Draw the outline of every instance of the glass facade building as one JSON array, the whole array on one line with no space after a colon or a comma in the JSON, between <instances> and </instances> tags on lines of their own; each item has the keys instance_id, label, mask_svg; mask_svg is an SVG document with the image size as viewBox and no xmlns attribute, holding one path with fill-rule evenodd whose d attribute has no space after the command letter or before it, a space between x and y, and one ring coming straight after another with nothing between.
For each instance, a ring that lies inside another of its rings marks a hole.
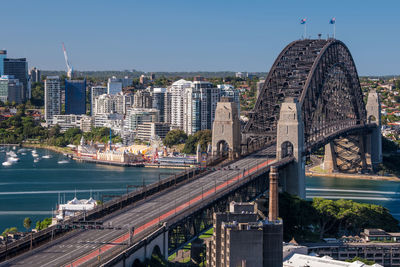
<instances>
[{"instance_id":1,"label":"glass facade building","mask_svg":"<svg viewBox=\"0 0 400 267\"><path fill-rule=\"evenodd\" d=\"M4 75L13 75L23 86L21 94L21 100L24 101L30 98L30 87L28 84L28 64L25 58L12 59L8 58L4 58L3 60L4 64Z\"/></svg>"},{"instance_id":2,"label":"glass facade building","mask_svg":"<svg viewBox=\"0 0 400 267\"><path fill-rule=\"evenodd\" d=\"M0 50L0 76L4 75L4 59L5 59L7 55L7 51L5 50Z\"/></svg>"},{"instance_id":3,"label":"glass facade building","mask_svg":"<svg viewBox=\"0 0 400 267\"><path fill-rule=\"evenodd\" d=\"M86 79L84 80L67 80L66 78L65 83L65 114L73 114L77 115L86 114Z\"/></svg>"}]
</instances>

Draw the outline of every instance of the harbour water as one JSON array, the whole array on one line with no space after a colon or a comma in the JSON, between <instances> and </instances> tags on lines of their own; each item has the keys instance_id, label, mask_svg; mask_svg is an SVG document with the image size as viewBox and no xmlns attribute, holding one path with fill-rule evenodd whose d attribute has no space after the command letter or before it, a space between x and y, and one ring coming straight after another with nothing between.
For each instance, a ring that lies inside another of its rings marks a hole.
<instances>
[{"instance_id":1,"label":"harbour water","mask_svg":"<svg viewBox=\"0 0 400 267\"><path fill-rule=\"evenodd\" d=\"M126 192L126 185L141 185L143 180L148 184L157 181L160 171L165 178L165 173L179 172L181 170L167 169L139 168L121 167L75 162L57 153L41 149L37 149L39 161L35 163L31 151L16 153L20 161L7 166L0 165L0 234L5 228L15 226L24 231L23 222L24 217L30 217L34 225L36 221L49 217L53 209L55 209L59 198L71 201L75 194L79 198L89 198L91 194L95 199L101 199L102 194L120 194ZM318 177L308 177L306 181L307 198L320 197L335 199L342 198L383 205L388 208L395 217L400 220L400 182ZM4 162L7 157L5 152L0 152L0 162ZM68 163L60 164L58 162L66 159ZM42 156L51 155L47 159Z\"/></svg>"},{"instance_id":2,"label":"harbour water","mask_svg":"<svg viewBox=\"0 0 400 267\"><path fill-rule=\"evenodd\" d=\"M115 195L126 193L126 185L141 185L144 181L147 185L159 180L159 173L162 173L161 178L167 177L166 173L179 172L183 170L167 169L122 167L77 162L67 158L61 154L41 149L36 149L40 159L35 164L32 151L18 152L19 147L15 151L20 161L8 166L0 165L0 234L5 228L14 226L23 231L23 221L26 216L31 218L33 227L37 220L42 220L51 215L52 209L55 209L59 198L67 201L72 199L76 193L78 199L84 198L88 199L91 195L96 199L101 199L102 194ZM7 157L5 152L0 152L0 163L6 161ZM64 160L68 163L57 163ZM47 159L42 157L49 155Z\"/></svg>"}]
</instances>

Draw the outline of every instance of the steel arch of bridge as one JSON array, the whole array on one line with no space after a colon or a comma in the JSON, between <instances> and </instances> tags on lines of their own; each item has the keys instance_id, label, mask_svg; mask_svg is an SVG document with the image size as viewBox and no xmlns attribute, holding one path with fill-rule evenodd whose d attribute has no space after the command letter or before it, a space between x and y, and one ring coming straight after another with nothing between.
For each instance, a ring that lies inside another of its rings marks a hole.
<instances>
[{"instance_id":1,"label":"steel arch of bridge","mask_svg":"<svg viewBox=\"0 0 400 267\"><path fill-rule=\"evenodd\" d=\"M275 140L280 108L280 104L288 97L297 98L301 105L304 124L305 149L310 150L321 145L328 136L336 136L349 130L366 128L366 111L357 71L352 56L344 43L338 40L321 40L299 40L291 43L283 49L273 64L260 93L253 110L249 115L249 120L245 127L243 132L246 136L248 143L262 143Z\"/></svg>"}]
</instances>

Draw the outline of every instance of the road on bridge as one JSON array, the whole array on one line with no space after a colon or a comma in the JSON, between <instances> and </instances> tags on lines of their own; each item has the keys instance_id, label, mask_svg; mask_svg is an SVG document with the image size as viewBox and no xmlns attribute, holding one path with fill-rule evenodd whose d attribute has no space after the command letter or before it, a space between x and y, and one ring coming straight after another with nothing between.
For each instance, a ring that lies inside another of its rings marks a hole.
<instances>
[{"instance_id":1,"label":"road on bridge","mask_svg":"<svg viewBox=\"0 0 400 267\"><path fill-rule=\"evenodd\" d=\"M234 184L250 174L267 165L275 159L275 146L271 146L265 149L241 159L221 169L215 171L207 175L178 186L172 190L167 190L148 198L140 203L130 205L120 212L108 217L103 221L105 225L120 226L125 229L129 227L135 227L133 239L133 244L148 230L173 217L176 213L185 211L206 200L223 189ZM63 237L3 263L0 266L39 266L43 267L54 266L78 266L94 264L98 261L128 246L129 240L129 230L103 229L105 230L75 230Z\"/></svg>"}]
</instances>

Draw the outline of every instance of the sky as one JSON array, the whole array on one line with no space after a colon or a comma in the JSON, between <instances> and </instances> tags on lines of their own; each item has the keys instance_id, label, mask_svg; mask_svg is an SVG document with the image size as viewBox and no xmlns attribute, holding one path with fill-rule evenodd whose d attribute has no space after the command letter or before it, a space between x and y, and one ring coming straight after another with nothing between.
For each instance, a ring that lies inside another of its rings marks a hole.
<instances>
[{"instance_id":1,"label":"sky","mask_svg":"<svg viewBox=\"0 0 400 267\"><path fill-rule=\"evenodd\" d=\"M75 70L129 70L134 69L148 72L165 71L237 71L260 72L268 71L281 50L290 42L301 38L305 29L299 24L302 17L307 19L307 36L315 39L320 32L323 38L333 34L333 27L328 23L332 17L336 17L336 38L341 40L349 47L360 75L389 75L400 74L400 22L399 18L400 0L335 0L331 1L321 0L203 0L199 1L189 0L111 0L35 0L1 0L0 49L7 49L9 58L26 57L29 62L29 68L34 66L44 70L66 70L62 49L63 41L68 52L69 60Z\"/></svg>"}]
</instances>

